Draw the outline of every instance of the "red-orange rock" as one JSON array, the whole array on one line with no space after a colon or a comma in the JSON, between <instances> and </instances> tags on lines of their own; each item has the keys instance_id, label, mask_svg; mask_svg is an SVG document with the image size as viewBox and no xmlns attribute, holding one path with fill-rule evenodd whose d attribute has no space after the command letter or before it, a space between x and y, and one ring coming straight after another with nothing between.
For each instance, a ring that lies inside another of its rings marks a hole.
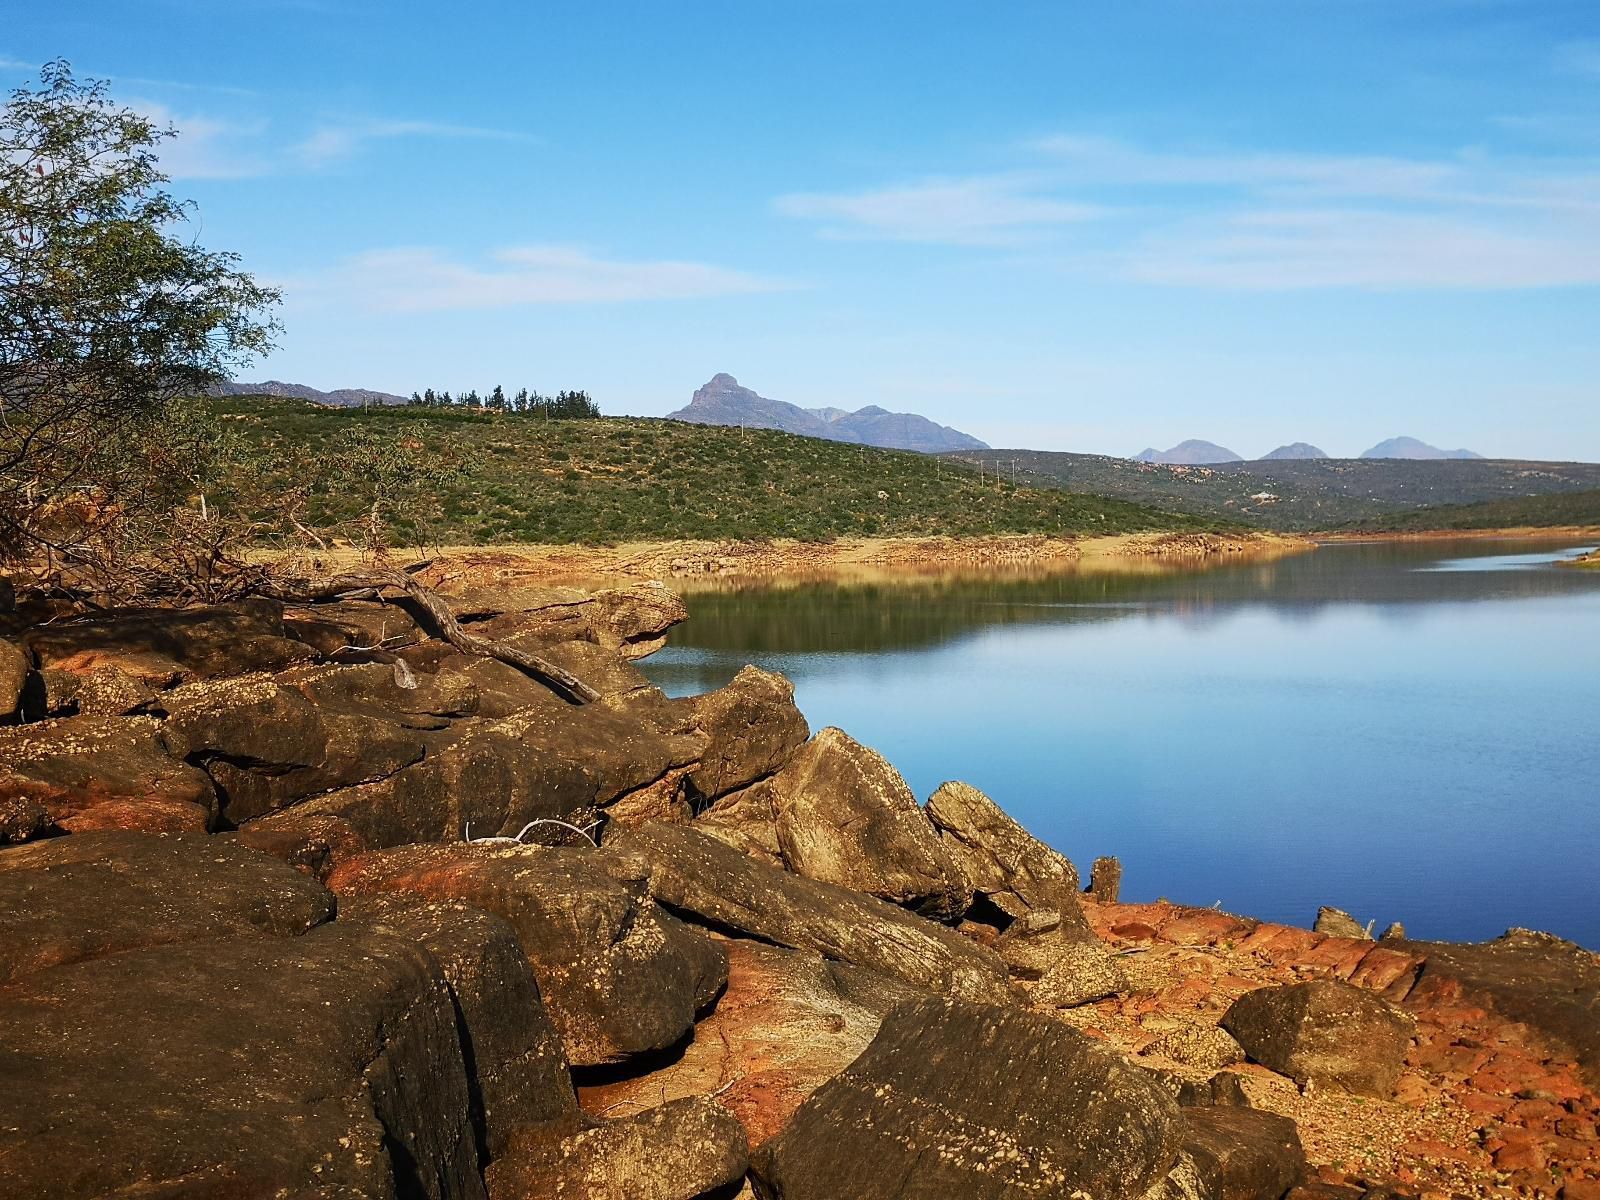
<instances>
[{"instance_id":1,"label":"red-orange rock","mask_svg":"<svg viewBox=\"0 0 1600 1200\"><path fill-rule=\"evenodd\" d=\"M1249 932L1250 927L1243 921L1226 913L1202 911L1193 911L1177 917L1164 925L1159 932L1160 939L1180 945L1215 945L1225 941L1236 941Z\"/></svg>"}]
</instances>

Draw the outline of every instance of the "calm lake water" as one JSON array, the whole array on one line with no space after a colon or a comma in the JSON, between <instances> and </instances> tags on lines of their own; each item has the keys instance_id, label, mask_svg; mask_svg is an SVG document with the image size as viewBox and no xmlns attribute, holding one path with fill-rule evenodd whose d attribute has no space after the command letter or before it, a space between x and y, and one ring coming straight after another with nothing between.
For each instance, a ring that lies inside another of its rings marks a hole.
<instances>
[{"instance_id":1,"label":"calm lake water","mask_svg":"<svg viewBox=\"0 0 1600 1200\"><path fill-rule=\"evenodd\" d=\"M834 582L695 593L671 646L641 665L673 695L721 686L747 661L787 674L814 729L835 724L887 755L923 800L946 778L970 781L1083 869L1098 854L1123 859L1127 900L1169 899L1306 925L1328 903L1383 925L1401 919L1412 936L1482 940L1515 925L1542 928L1600 949L1600 573L1552 566L1578 547L1464 541L1334 545L1273 562L1179 571L1149 568L1019 579L989 575L884 584Z\"/></svg>"}]
</instances>

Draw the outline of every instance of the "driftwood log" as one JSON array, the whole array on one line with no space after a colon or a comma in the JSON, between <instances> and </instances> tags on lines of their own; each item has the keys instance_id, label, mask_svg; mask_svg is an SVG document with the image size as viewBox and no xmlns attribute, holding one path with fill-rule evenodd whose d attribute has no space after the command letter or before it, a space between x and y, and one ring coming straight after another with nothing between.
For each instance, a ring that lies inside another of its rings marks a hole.
<instances>
[{"instance_id":1,"label":"driftwood log","mask_svg":"<svg viewBox=\"0 0 1600 1200\"><path fill-rule=\"evenodd\" d=\"M427 614L446 642L464 653L494 658L524 672L571 703L584 704L600 699L600 694L577 677L553 663L504 642L480 638L466 632L449 607L445 599L406 572L398 570L368 570L312 579L274 582L262 591L273 598L293 603L312 603L350 597L360 593L375 593L380 599L386 589L399 591Z\"/></svg>"}]
</instances>

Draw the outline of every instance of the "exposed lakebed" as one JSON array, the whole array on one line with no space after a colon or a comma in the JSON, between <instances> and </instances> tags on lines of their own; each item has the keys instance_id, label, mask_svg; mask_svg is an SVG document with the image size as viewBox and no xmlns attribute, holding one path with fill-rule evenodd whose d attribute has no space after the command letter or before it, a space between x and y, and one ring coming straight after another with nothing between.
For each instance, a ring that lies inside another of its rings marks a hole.
<instances>
[{"instance_id":1,"label":"exposed lakebed","mask_svg":"<svg viewBox=\"0 0 1600 1200\"><path fill-rule=\"evenodd\" d=\"M1527 925L1600 947L1600 574L1554 566L1581 546L1464 540L1331 545L1288 558L1201 568L1137 563L1116 570L1043 573L1035 578L981 574L888 583L816 582L730 586L689 596L690 619L644 669L674 695L719 687L747 661L790 675L812 726L839 725L887 755L923 798L950 777L978 785L1036 834L1085 866L1100 853L1123 858L1128 899L1168 898L1306 924L1320 904L1335 904L1379 925L1402 919L1413 936L1476 940Z\"/></svg>"}]
</instances>

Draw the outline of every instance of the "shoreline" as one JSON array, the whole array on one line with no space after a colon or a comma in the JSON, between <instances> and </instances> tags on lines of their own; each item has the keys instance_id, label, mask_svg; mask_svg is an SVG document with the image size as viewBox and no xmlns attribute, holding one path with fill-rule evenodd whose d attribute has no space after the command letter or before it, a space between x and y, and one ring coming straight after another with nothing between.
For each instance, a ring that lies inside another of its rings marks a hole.
<instances>
[{"instance_id":1,"label":"shoreline","mask_svg":"<svg viewBox=\"0 0 1600 1200\"><path fill-rule=\"evenodd\" d=\"M1229 533L1156 532L1082 538L1029 535L911 538L842 538L824 543L794 540L637 542L606 546L522 544L435 547L427 556L433 565L423 573L434 586L454 587L526 580L590 582L618 579L629 581L661 580L691 592L699 580L870 577L885 580L1001 570L1029 573L1077 570L1130 571L1161 569L1167 563L1239 560L1265 561L1314 550L1316 543L1308 537L1263 532Z\"/></svg>"},{"instance_id":2,"label":"shoreline","mask_svg":"<svg viewBox=\"0 0 1600 1200\"><path fill-rule=\"evenodd\" d=\"M1554 541L1562 541L1574 538L1600 538L1600 526L1529 526L1499 527L1490 529L1391 531L1332 531L1304 535L1318 543L1461 540Z\"/></svg>"}]
</instances>

